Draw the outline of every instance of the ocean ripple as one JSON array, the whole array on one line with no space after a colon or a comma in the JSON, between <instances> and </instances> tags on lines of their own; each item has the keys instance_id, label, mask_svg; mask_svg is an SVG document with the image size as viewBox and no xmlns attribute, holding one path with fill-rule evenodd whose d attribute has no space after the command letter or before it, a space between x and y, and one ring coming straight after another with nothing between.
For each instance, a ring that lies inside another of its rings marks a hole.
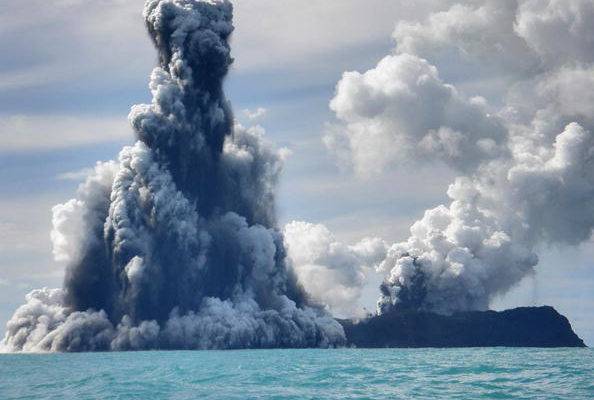
<instances>
[{"instance_id":1,"label":"ocean ripple","mask_svg":"<svg viewBox=\"0 0 594 400\"><path fill-rule=\"evenodd\" d=\"M288 350L113 353L22 355L0 355L0 399L295 399L476 399L511 398L534 399L594 399L594 351L590 349L522 349L488 348L484 349L388 349Z\"/></svg>"}]
</instances>

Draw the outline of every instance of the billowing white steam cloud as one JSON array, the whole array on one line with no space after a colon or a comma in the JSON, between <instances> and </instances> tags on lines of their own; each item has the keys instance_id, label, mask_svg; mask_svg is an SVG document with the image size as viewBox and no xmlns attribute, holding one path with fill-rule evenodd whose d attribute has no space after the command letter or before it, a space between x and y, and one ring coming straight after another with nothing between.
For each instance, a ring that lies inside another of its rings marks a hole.
<instances>
[{"instance_id":1,"label":"billowing white steam cloud","mask_svg":"<svg viewBox=\"0 0 594 400\"><path fill-rule=\"evenodd\" d=\"M499 155L502 151L501 144L505 137L505 131L499 120L485 114L483 98L464 99L453 86L444 83L439 77L437 69L425 60L410 54L390 55L380 61L376 68L363 74L352 72L345 73L337 88L337 94L330 104L340 120L346 122L346 131L337 131L325 138L326 143L338 152L351 151L355 165L360 172L376 172L395 162L405 161L409 158L425 157L429 158L440 157L456 167L473 169L484 158Z\"/></svg>"},{"instance_id":2,"label":"billowing white steam cloud","mask_svg":"<svg viewBox=\"0 0 594 400\"><path fill-rule=\"evenodd\" d=\"M337 241L329 230L323 225L295 221L285 226L284 236L287 249L299 282L306 290L313 300L327 307L334 316L341 317L363 316L365 312L359 305L361 294L370 274L376 273L373 267L381 262L386 256L387 245L381 240L377 238L366 238L354 245L347 245Z\"/></svg>"},{"instance_id":3,"label":"billowing white steam cloud","mask_svg":"<svg viewBox=\"0 0 594 400\"><path fill-rule=\"evenodd\" d=\"M358 173L372 173L401 162L433 161L446 163L461 173L447 191L452 203L426 211L424 217L413 225L408 240L392 245L379 268L387 274L378 305L380 313L400 307L449 313L456 310L485 309L495 295L504 293L534 269L538 262L536 246L550 244L577 244L590 238L594 222L594 4L593 0L482 0L453 2L448 10L432 14L423 22L399 22L394 34L397 45L394 52L365 73L348 72L342 77L331 105L340 122L325 138L326 145L343 159L348 156ZM439 71L442 67L448 71L458 69L469 76L465 81L491 81L497 88L475 85L478 91L470 97L441 78Z\"/></svg>"},{"instance_id":4,"label":"billowing white steam cloud","mask_svg":"<svg viewBox=\"0 0 594 400\"><path fill-rule=\"evenodd\" d=\"M344 344L344 329L321 308L311 305L287 264L281 231L275 229L274 191L281 164L279 157L265 142L259 130L234 126L230 107L222 91L222 82L232 61L228 41L232 31L232 5L226 0L147 0L144 11L147 27L159 54L159 65L152 73L150 87L154 98L151 105L134 106L129 116L139 141L121 151L118 162L100 164L79 190L77 198L54 208L52 237L55 257L68 263L64 289L33 291L8 323L2 347L6 351L80 351L167 348L186 349L329 346Z\"/></svg>"}]
</instances>

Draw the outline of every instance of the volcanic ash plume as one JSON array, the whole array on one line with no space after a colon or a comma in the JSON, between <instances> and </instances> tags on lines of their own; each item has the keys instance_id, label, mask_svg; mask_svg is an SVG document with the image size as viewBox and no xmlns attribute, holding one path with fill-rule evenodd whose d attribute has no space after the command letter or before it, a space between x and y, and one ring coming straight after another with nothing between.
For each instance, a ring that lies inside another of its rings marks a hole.
<instances>
[{"instance_id":1,"label":"volcanic ash plume","mask_svg":"<svg viewBox=\"0 0 594 400\"><path fill-rule=\"evenodd\" d=\"M326 144L344 160L348 159L360 174L372 173L403 162L438 162L448 165L460 174L447 191L451 203L427 211L411 228L409 239L391 246L379 269L386 274L379 303L379 312L386 312L398 307L447 313L463 310L487 309L494 296L505 293L533 270L538 263L537 250L548 245L578 244L590 238L594 222L594 53L593 31L594 0L479 0L471 2L453 1L449 9L431 14L422 22L399 22L394 33L397 48L366 73L350 72L344 74L331 105L341 124L325 138ZM468 97L459 89L442 78L440 70L454 79L463 75L480 96Z\"/></svg>"},{"instance_id":2,"label":"volcanic ash plume","mask_svg":"<svg viewBox=\"0 0 594 400\"><path fill-rule=\"evenodd\" d=\"M266 144L259 130L234 126L232 112L222 90L222 82L232 62L228 40L232 32L232 5L226 0L148 0L143 10L146 23L159 55L159 66L152 72L150 87L153 97L152 104L135 106L129 116L138 138L136 145L122 149L118 162L98 164L95 171L79 189L77 198L54 208L52 239L56 258L68 263L64 290L34 290L8 323L6 336L2 344L5 351L78 351L150 349L154 348L187 349L330 346L344 344L343 327L317 307L311 306L286 263L282 234L276 229L274 206L275 185L282 164L278 155Z\"/></svg>"}]
</instances>

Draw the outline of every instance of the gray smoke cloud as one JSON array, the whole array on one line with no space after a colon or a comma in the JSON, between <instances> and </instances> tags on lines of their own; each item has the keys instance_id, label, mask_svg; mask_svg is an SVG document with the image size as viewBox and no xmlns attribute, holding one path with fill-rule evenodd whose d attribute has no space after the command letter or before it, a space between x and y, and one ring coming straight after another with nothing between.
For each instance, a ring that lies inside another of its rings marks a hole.
<instances>
[{"instance_id":1,"label":"gray smoke cloud","mask_svg":"<svg viewBox=\"0 0 594 400\"><path fill-rule=\"evenodd\" d=\"M396 45L395 51L366 73L346 72L330 105L339 120L325 138L326 145L343 160L348 159L358 173L365 175L406 162L427 162L446 163L461 175L448 188L449 203L427 211L411 228L409 239L392 245L377 268L386 275L377 309L382 314L398 307L449 313L460 310L485 310L495 296L503 294L534 270L538 263L537 249L550 245L575 245L589 239L594 225L594 129L593 98L594 44L591 21L594 16L594 2L590 0L483 0L452 2L448 9L430 15L423 21L399 21L394 34ZM465 85L478 91L471 95L440 77L440 67L451 75L457 69L467 75L463 81L487 81L484 85Z\"/></svg>"},{"instance_id":2,"label":"gray smoke cloud","mask_svg":"<svg viewBox=\"0 0 594 400\"><path fill-rule=\"evenodd\" d=\"M232 61L228 40L233 31L231 2L224 0L147 0L144 11L147 28L158 52L160 65L153 70L150 81L152 104L134 106L129 117L139 141L121 151L118 162L98 163L93 174L80 187L76 198L54 208L52 237L55 258L68 263L63 289L33 291L8 323L2 346L3 351L87 351L155 349L206 349L337 346L345 343L343 328L322 309L309 300L287 263L282 233L275 227L275 187L282 164L281 156L265 141L261 129L235 126L231 109L221 87Z\"/></svg>"}]
</instances>

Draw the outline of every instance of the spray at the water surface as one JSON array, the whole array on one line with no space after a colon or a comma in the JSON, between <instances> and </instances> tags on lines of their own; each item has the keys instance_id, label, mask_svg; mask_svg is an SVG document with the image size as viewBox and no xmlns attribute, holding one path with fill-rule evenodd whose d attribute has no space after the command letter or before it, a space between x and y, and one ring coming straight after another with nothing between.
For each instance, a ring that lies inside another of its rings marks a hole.
<instances>
[{"instance_id":1,"label":"spray at the water surface","mask_svg":"<svg viewBox=\"0 0 594 400\"><path fill-rule=\"evenodd\" d=\"M152 104L135 106L129 115L139 142L122 150L117 162L102 163L79 189L77 198L54 208L52 239L56 258L68 263L64 289L33 291L11 319L2 346L5 351L77 351L149 349L156 348L194 349L267 347L309 347L342 345L345 340L342 327L326 313L311 305L287 264L282 235L276 226L274 206L276 181L283 163L279 155L265 142L260 131L234 125L231 108L221 87L232 61L228 39L233 31L231 2L224 0L148 0L143 11L146 23L159 55L159 66L153 70L150 82Z\"/></svg>"}]
</instances>

